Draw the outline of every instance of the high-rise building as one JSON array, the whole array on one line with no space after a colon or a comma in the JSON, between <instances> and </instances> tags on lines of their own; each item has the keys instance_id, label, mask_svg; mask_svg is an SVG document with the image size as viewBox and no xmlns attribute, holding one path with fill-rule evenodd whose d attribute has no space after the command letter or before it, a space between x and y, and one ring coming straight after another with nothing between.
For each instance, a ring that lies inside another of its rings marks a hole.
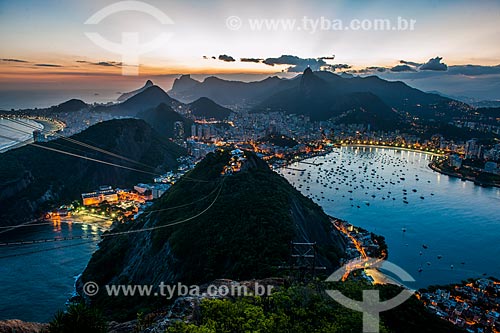
<instances>
[{"instance_id":1,"label":"high-rise building","mask_svg":"<svg viewBox=\"0 0 500 333\"><path fill-rule=\"evenodd\" d=\"M197 137L198 139L202 139L203 137L203 128L200 124L198 127L197 125Z\"/></svg>"},{"instance_id":2,"label":"high-rise building","mask_svg":"<svg viewBox=\"0 0 500 333\"><path fill-rule=\"evenodd\" d=\"M466 142L465 147L465 158L468 159L477 158L479 151L479 146L477 141L478 140L474 138Z\"/></svg>"},{"instance_id":3,"label":"high-rise building","mask_svg":"<svg viewBox=\"0 0 500 333\"><path fill-rule=\"evenodd\" d=\"M191 136L196 137L197 135L197 126L196 124L192 124L191 127Z\"/></svg>"}]
</instances>

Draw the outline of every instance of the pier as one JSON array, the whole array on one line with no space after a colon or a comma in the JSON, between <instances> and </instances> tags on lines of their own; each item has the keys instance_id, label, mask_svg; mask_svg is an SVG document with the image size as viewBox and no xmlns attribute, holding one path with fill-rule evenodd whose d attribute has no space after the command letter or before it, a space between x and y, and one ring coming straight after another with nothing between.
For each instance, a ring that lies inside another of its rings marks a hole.
<instances>
[{"instance_id":1,"label":"pier","mask_svg":"<svg viewBox=\"0 0 500 333\"><path fill-rule=\"evenodd\" d=\"M287 166L286 166L283 168L295 171L304 172L307 170L305 169L300 169Z\"/></svg>"},{"instance_id":2,"label":"pier","mask_svg":"<svg viewBox=\"0 0 500 333\"><path fill-rule=\"evenodd\" d=\"M323 164L321 163L317 163L302 161L301 161L297 163L301 163L315 166L320 166Z\"/></svg>"}]
</instances>

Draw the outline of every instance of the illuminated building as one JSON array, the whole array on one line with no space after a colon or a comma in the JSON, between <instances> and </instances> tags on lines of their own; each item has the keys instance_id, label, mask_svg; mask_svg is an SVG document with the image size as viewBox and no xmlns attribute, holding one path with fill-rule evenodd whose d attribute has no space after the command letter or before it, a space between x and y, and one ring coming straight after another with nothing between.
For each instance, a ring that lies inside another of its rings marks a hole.
<instances>
[{"instance_id":1,"label":"illuminated building","mask_svg":"<svg viewBox=\"0 0 500 333\"><path fill-rule=\"evenodd\" d=\"M118 196L115 190L114 190L109 186L101 186L98 191L87 193L83 193L81 194L83 202L83 205L87 206L92 205L96 205L101 203L105 201L111 203L118 202Z\"/></svg>"}]
</instances>

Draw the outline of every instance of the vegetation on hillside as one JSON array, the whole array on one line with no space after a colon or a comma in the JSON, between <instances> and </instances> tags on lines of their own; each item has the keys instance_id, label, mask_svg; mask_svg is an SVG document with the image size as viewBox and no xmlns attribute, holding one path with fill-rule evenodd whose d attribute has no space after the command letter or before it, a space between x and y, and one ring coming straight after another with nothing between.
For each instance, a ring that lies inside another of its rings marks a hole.
<instances>
[{"instance_id":1,"label":"vegetation on hillside","mask_svg":"<svg viewBox=\"0 0 500 333\"><path fill-rule=\"evenodd\" d=\"M267 297L245 297L234 300L206 299L201 302L199 318L192 323L178 322L168 329L166 333L183 333L187 332L204 333L282 332L307 333L316 332L333 333L362 332L362 313L345 308L333 300L321 289L326 286L314 285L295 285L288 288L282 289ZM439 319L426 311L424 307L416 298L414 296L404 304L392 310L381 313L380 332L431 333L443 333L462 332L450 324ZM376 288L360 281L346 282L330 288L339 290L347 296L362 301L362 291ZM380 292L381 300L390 299L400 292L399 286L376 286Z\"/></svg>"},{"instance_id":2,"label":"vegetation on hillside","mask_svg":"<svg viewBox=\"0 0 500 333\"><path fill-rule=\"evenodd\" d=\"M259 139L258 142L267 143L277 146L282 147L287 147L291 148L297 146L298 142L288 136L276 134L270 134L266 136Z\"/></svg>"},{"instance_id":3,"label":"vegetation on hillside","mask_svg":"<svg viewBox=\"0 0 500 333\"><path fill-rule=\"evenodd\" d=\"M264 162L255 157L251 157L249 163L259 164L250 171L243 171L221 180L219 173L223 165L227 163L229 153L217 153L207 157L189 176L195 179L208 180L220 179L215 183L192 182L187 179L180 182L158 203L158 207L176 206L190 199L195 200L202 194L213 192L216 187L222 186L219 197L211 209L204 213L202 217L180 227L166 228L155 231L152 238L155 249L162 249L167 240L178 260L178 270L184 273L184 281L208 281L221 277L229 277L235 279L260 278L277 274L276 267L289 260L290 242L298 237L297 224L302 222L292 219L292 205L295 200L305 210L308 218L304 223L320 229L325 235L329 235L330 224L327 217L317 205L299 193L283 179L270 171ZM208 205L206 201L199 204L197 209L175 210L160 212L157 217L159 225L171 223L190 215L188 211L198 212ZM340 248L326 247L327 242L322 239L314 239L319 242L322 253L336 264L342 253Z\"/></svg>"},{"instance_id":4,"label":"vegetation on hillside","mask_svg":"<svg viewBox=\"0 0 500 333\"><path fill-rule=\"evenodd\" d=\"M221 278L240 280L273 276L286 274L277 267L290 261L291 240L304 241L304 236L318 244L318 264L334 269L343 253L343 240L332 227L326 214L311 200L303 196L283 178L271 171L265 163L252 153L246 153L248 159L241 171L232 175L221 176L222 168L229 163L230 152L218 152L209 155L193 170L176 183L169 191L138 219L130 224L121 225L112 232L152 228L156 229L135 234L105 238L92 258L81 278L81 282L94 281L100 285L120 283L146 284L169 283L202 284ZM92 303L106 309L106 313L115 319L119 314L125 320L139 310L153 309L152 302L159 302L151 298L114 297L110 298L100 294L92 298Z\"/></svg>"}]
</instances>

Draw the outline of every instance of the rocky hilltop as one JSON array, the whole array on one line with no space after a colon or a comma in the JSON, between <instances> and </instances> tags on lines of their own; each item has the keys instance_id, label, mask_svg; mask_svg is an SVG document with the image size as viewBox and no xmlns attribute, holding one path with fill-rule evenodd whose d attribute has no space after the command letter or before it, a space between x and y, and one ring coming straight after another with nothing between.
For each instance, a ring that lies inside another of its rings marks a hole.
<instances>
[{"instance_id":1,"label":"rocky hilltop","mask_svg":"<svg viewBox=\"0 0 500 333\"><path fill-rule=\"evenodd\" d=\"M157 285L161 282L167 284L181 282L185 284L201 284L219 278L238 280L260 278L284 274L276 268L289 262L292 241L317 243L318 265L325 265L329 271L335 268L344 252L345 244L336 230L332 228L327 215L311 200L303 196L283 178L270 170L267 164L250 152L245 152L244 160L236 161L229 151L218 151L209 155L193 170L176 183L160 200L132 224L120 226L106 235L77 284L77 288L81 293L84 282L93 281L102 286L112 284L138 284ZM126 319L135 315L138 309L145 308L154 309L158 301L140 297L108 297L103 291L89 300L92 305L105 309L110 318ZM240 163L238 172L221 175L232 163Z\"/></svg>"}]
</instances>

